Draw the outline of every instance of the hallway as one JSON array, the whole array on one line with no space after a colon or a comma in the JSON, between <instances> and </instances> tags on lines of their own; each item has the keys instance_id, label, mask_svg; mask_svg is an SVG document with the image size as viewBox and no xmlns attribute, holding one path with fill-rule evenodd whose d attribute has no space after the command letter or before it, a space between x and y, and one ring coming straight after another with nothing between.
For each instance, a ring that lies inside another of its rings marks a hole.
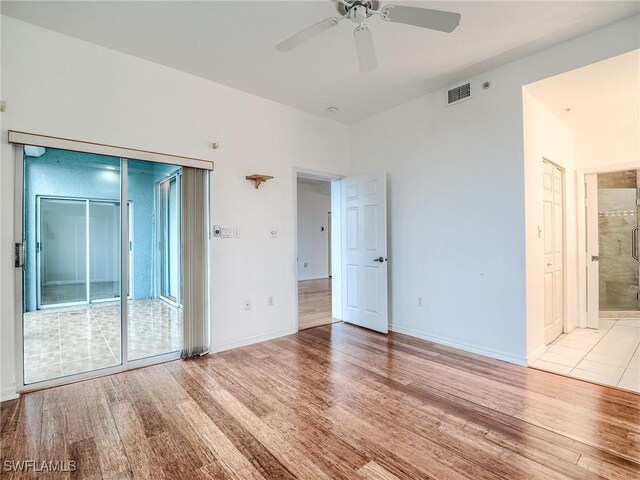
<instances>
[{"instance_id":1,"label":"hallway","mask_svg":"<svg viewBox=\"0 0 640 480\"><path fill-rule=\"evenodd\" d=\"M332 318L331 282L331 278L325 279L298 281L298 329L301 330L337 322L340 320Z\"/></svg>"}]
</instances>

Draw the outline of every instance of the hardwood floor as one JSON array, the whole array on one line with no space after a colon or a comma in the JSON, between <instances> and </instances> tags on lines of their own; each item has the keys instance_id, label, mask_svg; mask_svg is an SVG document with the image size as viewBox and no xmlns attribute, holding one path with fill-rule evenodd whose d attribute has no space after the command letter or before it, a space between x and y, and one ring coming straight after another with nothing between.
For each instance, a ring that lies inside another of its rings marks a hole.
<instances>
[{"instance_id":1,"label":"hardwood floor","mask_svg":"<svg viewBox=\"0 0 640 480\"><path fill-rule=\"evenodd\" d=\"M255 345L185 361L178 361L24 395L20 400L2 403L2 460L76 460L78 467L73 478L244 479L397 479L525 479L640 478L640 395L496 361L399 334L382 335L339 322ZM23 474L3 474L10 478L30 478ZM49 478L69 478L59 473Z\"/></svg>"},{"instance_id":2,"label":"hardwood floor","mask_svg":"<svg viewBox=\"0 0 640 480\"><path fill-rule=\"evenodd\" d=\"M330 324L340 320L332 318L331 278L326 279L298 281L298 326L299 330Z\"/></svg>"}]
</instances>

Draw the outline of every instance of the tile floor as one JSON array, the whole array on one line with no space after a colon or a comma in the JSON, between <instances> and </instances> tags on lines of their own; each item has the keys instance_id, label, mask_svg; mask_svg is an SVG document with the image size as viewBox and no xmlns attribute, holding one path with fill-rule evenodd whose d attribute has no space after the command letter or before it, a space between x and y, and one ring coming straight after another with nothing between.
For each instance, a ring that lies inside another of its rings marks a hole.
<instances>
[{"instance_id":1,"label":"tile floor","mask_svg":"<svg viewBox=\"0 0 640 480\"><path fill-rule=\"evenodd\" d=\"M532 367L603 384L615 386L640 393L640 319L628 318L618 319L600 318L598 330L577 328L568 334L561 335L538 360L532 363Z\"/></svg>"},{"instance_id":2,"label":"tile floor","mask_svg":"<svg viewBox=\"0 0 640 480\"><path fill-rule=\"evenodd\" d=\"M24 313L24 365L25 385L50 379L112 366L120 364L120 302L110 302L70 308L46 310ZM178 309L158 299L129 301L129 356L131 360L180 350L182 343L182 309Z\"/></svg>"}]
</instances>

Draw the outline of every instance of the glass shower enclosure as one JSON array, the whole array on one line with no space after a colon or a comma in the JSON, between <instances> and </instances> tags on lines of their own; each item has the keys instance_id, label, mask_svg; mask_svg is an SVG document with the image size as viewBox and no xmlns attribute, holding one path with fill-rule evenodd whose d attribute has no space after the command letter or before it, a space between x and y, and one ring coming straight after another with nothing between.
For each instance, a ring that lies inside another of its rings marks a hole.
<instances>
[{"instance_id":1,"label":"glass shower enclosure","mask_svg":"<svg viewBox=\"0 0 640 480\"><path fill-rule=\"evenodd\" d=\"M624 171L598 174L598 232L599 254L599 303L601 312L640 312L640 272L638 227L639 223L638 209L640 204L640 170L628 170Z\"/></svg>"}]
</instances>

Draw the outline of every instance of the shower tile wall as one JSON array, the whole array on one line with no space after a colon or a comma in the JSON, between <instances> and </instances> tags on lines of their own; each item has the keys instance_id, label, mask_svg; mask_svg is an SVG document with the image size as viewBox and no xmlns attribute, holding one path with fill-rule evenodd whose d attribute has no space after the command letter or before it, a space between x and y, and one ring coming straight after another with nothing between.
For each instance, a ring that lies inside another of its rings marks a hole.
<instances>
[{"instance_id":1,"label":"shower tile wall","mask_svg":"<svg viewBox=\"0 0 640 480\"><path fill-rule=\"evenodd\" d=\"M637 226L637 209L636 205L637 179L636 171L625 171L598 175L599 244L599 293L600 311L621 311L638 310L640 302L635 298L638 291L639 263L632 255L632 229Z\"/></svg>"}]
</instances>

